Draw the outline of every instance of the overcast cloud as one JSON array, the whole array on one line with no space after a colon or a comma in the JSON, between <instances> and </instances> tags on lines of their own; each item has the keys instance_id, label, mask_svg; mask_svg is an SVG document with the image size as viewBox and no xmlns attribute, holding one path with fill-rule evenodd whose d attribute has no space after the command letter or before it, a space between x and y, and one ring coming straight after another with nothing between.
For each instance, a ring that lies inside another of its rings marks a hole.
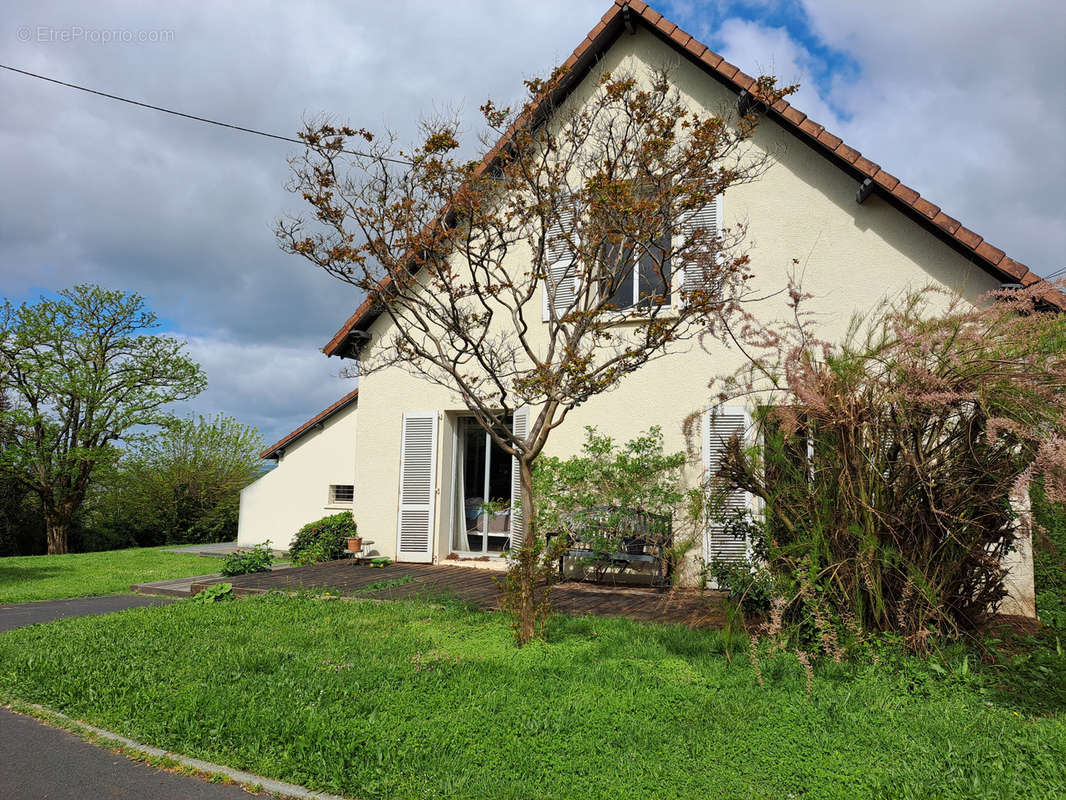
<instances>
[{"instance_id":1,"label":"overcast cloud","mask_svg":"<svg viewBox=\"0 0 1066 800\"><path fill-rule=\"evenodd\" d=\"M0 177L0 293L18 300L85 281L140 292L206 368L211 387L188 410L228 413L256 426L272 441L351 389L336 377L342 363L318 352L359 301L354 291L278 250L270 229L280 215L302 209L284 189L292 146L131 107L0 71ZM665 2L658 9L751 74L771 70L784 80L804 83L794 104L1041 275L1066 267L1063 187L1066 117L1063 88L1066 8L1062 3L940 2ZM515 99L523 78L545 72L566 57L607 8L607 0L575 0L353 3L218 4L7 2L0 28L0 62L151 103L291 136L305 117L328 112L340 121L411 135L420 116L456 109L472 122L484 98Z\"/></svg>"}]
</instances>

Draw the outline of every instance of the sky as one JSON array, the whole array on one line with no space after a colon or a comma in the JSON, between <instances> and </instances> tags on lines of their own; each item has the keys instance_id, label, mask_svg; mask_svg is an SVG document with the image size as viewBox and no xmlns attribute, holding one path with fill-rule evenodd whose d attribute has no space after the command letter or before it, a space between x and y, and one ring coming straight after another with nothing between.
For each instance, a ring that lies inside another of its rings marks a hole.
<instances>
[{"instance_id":1,"label":"sky","mask_svg":"<svg viewBox=\"0 0 1066 800\"><path fill-rule=\"evenodd\" d=\"M209 389L177 412L230 415L259 428L267 442L276 440L353 388L352 380L338 377L343 364L319 352L360 301L355 289L280 251L271 230L277 218L304 210L285 186L297 146L160 114L0 70L0 295L19 301L85 282L141 293L163 321L162 329L183 338L208 375ZM1058 0L896 0L890 3L847 0L751 0L743 2L676 0L651 5L749 74L774 73L782 82L802 84L792 103L1039 275L1066 268L1066 54L1066 5ZM487 97L507 102L520 98L522 79L543 74L565 59L609 6L608 0L319 2L258 4L181 2L148 4L103 0L90 4L8 0L0 25L0 63L188 113L293 137L306 119L327 115L336 121L413 138L420 119L455 112L476 132L477 109Z\"/></svg>"}]
</instances>

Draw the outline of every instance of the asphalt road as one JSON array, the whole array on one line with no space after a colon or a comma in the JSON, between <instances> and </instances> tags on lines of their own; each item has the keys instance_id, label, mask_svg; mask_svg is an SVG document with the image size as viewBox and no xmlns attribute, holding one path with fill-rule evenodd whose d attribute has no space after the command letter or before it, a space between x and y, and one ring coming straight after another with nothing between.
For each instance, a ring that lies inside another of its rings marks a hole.
<instances>
[{"instance_id":1,"label":"asphalt road","mask_svg":"<svg viewBox=\"0 0 1066 800\"><path fill-rule=\"evenodd\" d=\"M196 778L168 773L129 759L89 743L74 735L0 708L0 800L248 800L251 796L235 785L210 784ZM0 606L0 631L66 617L108 613L129 608L170 603L171 599L120 595L115 596L39 602Z\"/></svg>"},{"instance_id":2,"label":"asphalt road","mask_svg":"<svg viewBox=\"0 0 1066 800\"><path fill-rule=\"evenodd\" d=\"M18 627L47 622L57 619L69 617L103 614L138 607L161 605L174 602L173 598L153 597L134 595L114 595L110 596L34 602L17 604L0 605L0 632Z\"/></svg>"}]
</instances>

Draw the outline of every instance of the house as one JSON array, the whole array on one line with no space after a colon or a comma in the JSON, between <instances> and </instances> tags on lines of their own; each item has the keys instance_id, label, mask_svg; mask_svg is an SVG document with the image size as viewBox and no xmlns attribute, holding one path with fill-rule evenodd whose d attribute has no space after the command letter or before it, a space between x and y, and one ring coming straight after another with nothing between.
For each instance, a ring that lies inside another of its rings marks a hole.
<instances>
[{"instance_id":1,"label":"house","mask_svg":"<svg viewBox=\"0 0 1066 800\"><path fill-rule=\"evenodd\" d=\"M275 549L286 549L297 531L305 524L331 514L353 510L356 428L359 389L350 392L262 452L260 458L276 460L276 467L243 489L240 498L238 541L241 546L251 546L269 541Z\"/></svg>"},{"instance_id":2,"label":"house","mask_svg":"<svg viewBox=\"0 0 1066 800\"><path fill-rule=\"evenodd\" d=\"M767 110L752 143L774 163L756 182L732 187L714 206L718 225L746 220L754 289L770 295L783 286L794 257L805 258L805 291L812 292L824 339L840 339L854 311L872 308L885 297L930 283L950 287L972 300L1005 284L1033 285L1041 279L786 102L780 101ZM322 449L337 449L354 462L354 512L361 534L373 541L376 551L402 561L437 562L453 557L498 559L509 548L511 520L507 509L518 481L510 460L471 419L456 396L394 367L361 377L358 423L331 433L329 427L318 433ZM643 73L664 64L674 65L673 80L687 102L708 112L739 103L755 81L640 1L616 1L568 59L561 99L578 102L603 71ZM708 379L732 372L740 363L739 353L722 347L705 350L691 343L629 375L618 388L584 403L552 437L544 454L564 457L579 451L587 424L622 442L653 425L661 425L669 451L685 448L681 421L708 403ZM390 321L366 302L345 323L323 350L329 356L349 358L387 332ZM713 468L720 438L747 426L748 410L734 407L713 423L705 411L702 434L703 466ZM1032 563L1024 547L1011 566L1012 611L1033 614ZM731 543L710 529L704 537L702 556L730 552ZM262 479L242 501L242 513L256 514ZM284 461L298 455L290 447L270 484L282 492ZM316 471L312 490L324 496L327 475ZM242 518L242 543L256 535ZM486 511L484 503L498 500L500 510ZM525 416L517 412L512 425L525 425ZM1048 302L1061 303L1059 296L1048 293Z\"/></svg>"}]
</instances>

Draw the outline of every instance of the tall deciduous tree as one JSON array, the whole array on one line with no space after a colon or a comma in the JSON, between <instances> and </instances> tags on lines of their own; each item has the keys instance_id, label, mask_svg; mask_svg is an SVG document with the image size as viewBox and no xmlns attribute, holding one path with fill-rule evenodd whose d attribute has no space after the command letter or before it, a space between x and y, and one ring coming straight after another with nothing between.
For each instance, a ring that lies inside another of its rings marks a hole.
<instances>
[{"instance_id":1,"label":"tall deciduous tree","mask_svg":"<svg viewBox=\"0 0 1066 800\"><path fill-rule=\"evenodd\" d=\"M200 417L175 420L154 436L146 437L127 450L93 502L95 522L114 533L126 535L143 544L225 541L236 537L240 490L261 475L262 463L258 455L264 444L257 430L225 415L217 415L212 418Z\"/></svg>"},{"instance_id":2,"label":"tall deciduous tree","mask_svg":"<svg viewBox=\"0 0 1066 800\"><path fill-rule=\"evenodd\" d=\"M15 477L40 498L50 554L67 553L70 523L85 499L95 469L116 457L114 443L135 436L137 430L165 422L167 404L196 395L207 385L200 367L184 353L184 344L174 337L147 333L158 326L156 315L147 309L143 297L85 284L16 307L8 300L0 308L0 370L5 376L4 389L12 404L0 412L0 421L12 431L0 467Z\"/></svg>"},{"instance_id":3,"label":"tall deciduous tree","mask_svg":"<svg viewBox=\"0 0 1066 800\"><path fill-rule=\"evenodd\" d=\"M519 644L534 637L541 603L536 586L538 542L534 523L531 469L551 434L577 406L608 390L679 342L701 334L718 335L745 297L748 259L737 247L744 232L700 225L714 199L732 186L754 180L768 163L745 145L757 124L755 110L732 120L690 109L664 70L645 76L603 74L586 102L552 105L566 72L527 82L528 98L519 108L481 107L491 135L502 139L481 161L463 161L459 127L448 122L426 124L425 140L411 153L394 150L394 136L380 142L367 131L321 125L304 130L305 154L293 160L293 188L314 207L314 220L284 220L276 229L281 245L361 290L390 323L358 356L363 375L395 364L456 394L502 449L515 458L520 474L524 542L515 554ZM770 104L786 92L764 77L757 85L762 99ZM523 405L531 408L528 430L514 430L506 421ZM365 158L347 152L368 148Z\"/></svg>"}]
</instances>

